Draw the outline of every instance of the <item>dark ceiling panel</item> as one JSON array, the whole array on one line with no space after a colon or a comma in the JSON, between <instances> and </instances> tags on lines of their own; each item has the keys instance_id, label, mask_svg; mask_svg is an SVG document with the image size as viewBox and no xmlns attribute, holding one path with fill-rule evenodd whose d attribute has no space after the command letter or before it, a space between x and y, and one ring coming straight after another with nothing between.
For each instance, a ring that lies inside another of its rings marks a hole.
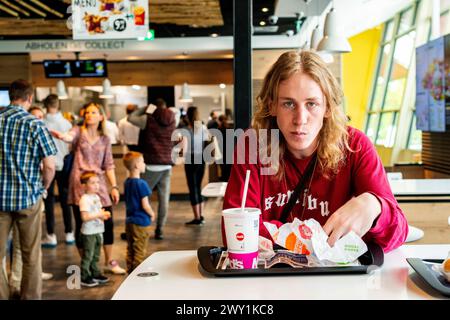
<instances>
[{"instance_id":1,"label":"dark ceiling panel","mask_svg":"<svg viewBox=\"0 0 450 320\"><path fill-rule=\"evenodd\" d=\"M209 27L198 27L194 25L160 24L152 23L152 18L150 14L150 28L155 30L155 38L180 37L202 37L209 36L214 33L220 36L231 36L233 32L233 0L219 0L224 24L223 26ZM274 21L268 18L274 14L275 4L275 0L260 0L254 1L253 8L253 13L254 35L274 35L285 34L291 29L290 35L296 34L299 30L305 19L306 18L299 19L293 18L279 17L276 23L270 23ZM67 20L71 13L67 13L69 5L67 0L38 0L43 4L64 15L64 18L58 18L53 14L41 8L30 0L0 0L0 5L8 8L18 13L20 19L62 19ZM39 38L43 39L70 38L66 36L50 36L46 35L40 36L30 36L25 34L20 36L1 36L1 29L0 32L0 39L34 39ZM3 10L0 10L0 18L10 18L12 24L17 19ZM45 18L26 7L24 3L28 4L41 11L47 14ZM30 16L26 16L22 11L28 12ZM13 6L22 9L16 11ZM262 8L267 8L267 12L263 12ZM261 21L266 24L264 26L260 25ZM198 24L201 25L201 20Z\"/></svg>"}]
</instances>

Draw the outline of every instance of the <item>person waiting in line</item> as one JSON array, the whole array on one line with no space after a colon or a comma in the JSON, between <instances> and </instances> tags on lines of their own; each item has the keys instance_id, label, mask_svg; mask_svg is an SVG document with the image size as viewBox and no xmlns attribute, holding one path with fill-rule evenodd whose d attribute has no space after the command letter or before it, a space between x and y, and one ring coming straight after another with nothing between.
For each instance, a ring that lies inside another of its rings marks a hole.
<instances>
[{"instance_id":1,"label":"person waiting in line","mask_svg":"<svg viewBox=\"0 0 450 320\"><path fill-rule=\"evenodd\" d=\"M220 131L222 138L221 152L222 154L222 163L220 163L221 174L220 175L220 180L223 182L227 182L229 178L231 169L231 163L227 163L227 147L228 143L230 143L227 139L226 130L228 129L232 129L229 123L229 121L228 117L224 115L220 115L218 121L219 119L219 125L218 130Z\"/></svg>"},{"instance_id":2,"label":"person waiting in line","mask_svg":"<svg viewBox=\"0 0 450 320\"><path fill-rule=\"evenodd\" d=\"M210 119L206 125L207 129L217 129L219 126L219 122L218 118L219 118L218 112L214 110L210 112Z\"/></svg>"},{"instance_id":3,"label":"person waiting in line","mask_svg":"<svg viewBox=\"0 0 450 320\"><path fill-rule=\"evenodd\" d=\"M134 151L138 152L139 148L138 144L139 142L139 138L140 128L130 123L127 119L128 115L129 115L133 112L139 108L136 104L128 104L126 107L126 116L119 120L118 124L119 134L119 139L120 143L127 146L128 151Z\"/></svg>"},{"instance_id":4,"label":"person waiting in line","mask_svg":"<svg viewBox=\"0 0 450 320\"><path fill-rule=\"evenodd\" d=\"M150 226L156 217L150 205L151 191L146 181L140 178L140 174L145 172L145 163L142 153L130 151L123 158L124 164L128 171L129 175L124 184L126 209L126 225L127 253L127 270L130 274L146 257L146 253L147 245L150 234Z\"/></svg>"},{"instance_id":5,"label":"person waiting in line","mask_svg":"<svg viewBox=\"0 0 450 320\"><path fill-rule=\"evenodd\" d=\"M44 111L41 107L37 106L31 106L33 107L29 108L28 112L38 119L40 120L44 120L45 115Z\"/></svg>"},{"instance_id":6,"label":"person waiting in line","mask_svg":"<svg viewBox=\"0 0 450 320\"><path fill-rule=\"evenodd\" d=\"M242 202L241 198L247 169L251 172L246 202L246 206L260 208L262 212L260 223L260 235L273 240L263 223L266 221L279 226L296 218L303 220L313 218L319 222L328 236L328 242L331 247L342 237L352 230L366 241L373 241L380 245L385 252L391 251L404 243L408 232L408 226L404 215L392 193L380 158L371 142L364 133L347 125L347 119L341 106L343 94L336 79L321 58L315 53L308 51L290 51L281 55L265 76L261 90L257 98L257 109L252 120L252 128L258 137L261 129L279 130L279 149L278 157L273 156L271 167L273 174L269 175L270 171L261 172L262 167L259 158L256 164L249 164L249 146L242 149L236 147L235 158L239 149L243 151L246 160L244 164L234 162L224 199L223 209L240 207ZM299 191L297 204L292 192L309 170L310 177L306 179L303 190ZM269 133L267 146L258 146L272 152ZM293 206L291 211L289 207L287 198Z\"/></svg>"},{"instance_id":7,"label":"person waiting in line","mask_svg":"<svg viewBox=\"0 0 450 320\"><path fill-rule=\"evenodd\" d=\"M51 131L55 137L71 143L74 154L73 166L70 174L69 185L68 203L72 205L72 209L75 220L75 240L81 256L82 254L82 240L80 234L81 225L82 221L79 206L79 200L81 197L83 189L80 183L80 177L83 171L95 171L100 181L100 187L99 194L103 208L111 213L111 218L105 222L105 231L103 237L103 246L105 258L105 270L117 274L126 274L125 269L121 268L116 260L112 259L112 252L114 240L114 230L112 205L118 203L120 198L119 191L116 181L115 168L110 140L104 133L104 126L105 116L101 105L94 103L89 103L85 108L83 126L72 128L67 134L63 134L57 131ZM109 195L108 191L107 179L112 187Z\"/></svg>"},{"instance_id":8,"label":"person waiting in line","mask_svg":"<svg viewBox=\"0 0 450 320\"><path fill-rule=\"evenodd\" d=\"M182 145L183 153L185 160L185 165L184 165L187 182L189 190L189 196L194 216L194 219L184 224L189 225L202 225L205 223L203 215L203 205L204 199L201 193L202 182L205 170L205 161L203 157L203 150L206 142L211 140L211 138L207 128L200 119L198 109L196 106L190 106L187 111L188 127L186 128L189 136L184 136Z\"/></svg>"},{"instance_id":9,"label":"person waiting in line","mask_svg":"<svg viewBox=\"0 0 450 320\"><path fill-rule=\"evenodd\" d=\"M173 162L172 159L172 150L174 143L171 138L174 131L176 122L175 115L167 106L165 101L159 98L155 100L155 107L140 108L128 116L128 121L141 129L140 141L141 151L144 155L144 160L146 164L146 171L143 178L148 182L149 186L152 190L156 187L158 191L158 211L157 224L155 230L155 240L164 240L163 232L163 228L167 220L169 207L170 190L170 186Z\"/></svg>"},{"instance_id":10,"label":"person waiting in line","mask_svg":"<svg viewBox=\"0 0 450 320\"><path fill-rule=\"evenodd\" d=\"M114 121L110 120L111 116L111 113L108 107L105 112L106 116L106 119L104 123L105 135L108 136L112 145L116 145L120 140L119 135L119 131L118 127Z\"/></svg>"},{"instance_id":11,"label":"person waiting in line","mask_svg":"<svg viewBox=\"0 0 450 320\"><path fill-rule=\"evenodd\" d=\"M54 177L55 171L54 156L58 151L49 132L42 121L38 120L26 111L31 106L33 99L33 87L28 81L20 79L11 83L9 90L10 105L6 107L0 107L0 154L8 154L7 158L0 162L0 259L2 263L6 256L6 245L8 236L14 224L17 225L18 236L20 240L22 257L23 261L20 296L21 299L40 299L42 294L41 226L41 215L44 208L42 198ZM8 281L4 272L0 272L0 299L10 299L10 293Z\"/></svg>"},{"instance_id":12,"label":"person waiting in line","mask_svg":"<svg viewBox=\"0 0 450 320\"><path fill-rule=\"evenodd\" d=\"M81 262L81 286L91 287L106 283L110 280L102 274L98 266L103 240L102 235L105 230L104 221L111 218L111 213L103 209L101 200L98 194L100 190L100 180L96 173L92 171L82 172L80 178L80 182L84 192L79 201L79 208L81 215L82 224L81 229L81 237L83 245L83 252Z\"/></svg>"},{"instance_id":13,"label":"person waiting in line","mask_svg":"<svg viewBox=\"0 0 450 320\"><path fill-rule=\"evenodd\" d=\"M46 228L47 234L42 242L42 246L51 248L57 246L57 238L55 232L55 217L54 213L55 199L54 191L56 182L58 188L59 200L62 211L64 225L65 243L69 245L74 244L75 240L73 232L71 207L67 204L68 186L68 182L63 172L64 162L64 158L69 152L69 148L68 144L58 139L53 138L58 150L55 160L55 166L56 170L55 177L50 185L46 199L44 200L45 206ZM67 120L63 116L59 109L59 101L58 96L54 94L49 94L44 100L44 106L47 111L44 121L48 129L57 131L65 134L72 128L72 124Z\"/></svg>"}]
</instances>

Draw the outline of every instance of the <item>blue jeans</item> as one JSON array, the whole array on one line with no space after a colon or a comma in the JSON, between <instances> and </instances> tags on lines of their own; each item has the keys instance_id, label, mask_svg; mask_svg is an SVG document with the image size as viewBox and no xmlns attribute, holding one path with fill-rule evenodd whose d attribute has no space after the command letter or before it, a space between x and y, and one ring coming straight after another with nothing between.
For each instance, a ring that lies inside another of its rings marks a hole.
<instances>
[{"instance_id":1,"label":"blue jeans","mask_svg":"<svg viewBox=\"0 0 450 320\"><path fill-rule=\"evenodd\" d=\"M156 186L158 193L158 213L156 229L158 230L162 230L162 228L165 224L167 219L169 205L170 193L170 184L171 180L172 168L167 170L161 171L155 171L145 170L144 178L147 182L152 191Z\"/></svg>"}]
</instances>

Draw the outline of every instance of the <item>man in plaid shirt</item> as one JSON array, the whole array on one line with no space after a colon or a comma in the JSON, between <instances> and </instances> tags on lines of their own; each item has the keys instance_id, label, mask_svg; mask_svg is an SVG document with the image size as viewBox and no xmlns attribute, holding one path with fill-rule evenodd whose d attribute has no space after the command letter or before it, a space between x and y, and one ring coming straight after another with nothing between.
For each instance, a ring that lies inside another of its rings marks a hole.
<instances>
[{"instance_id":1,"label":"man in plaid shirt","mask_svg":"<svg viewBox=\"0 0 450 320\"><path fill-rule=\"evenodd\" d=\"M9 93L11 104L6 107L0 107L0 262L4 260L8 235L15 222L18 228L21 246L23 263L23 272L21 286L21 299L41 299L42 284L41 275L42 271L41 252L41 214L43 210L43 204L42 197L54 177L55 170L54 155L58 152L50 134L43 122L37 119L26 111L31 106L33 99L33 87L26 80L17 80L10 84ZM4 272L0 272L0 299L9 299L9 288L8 281Z\"/></svg>"}]
</instances>

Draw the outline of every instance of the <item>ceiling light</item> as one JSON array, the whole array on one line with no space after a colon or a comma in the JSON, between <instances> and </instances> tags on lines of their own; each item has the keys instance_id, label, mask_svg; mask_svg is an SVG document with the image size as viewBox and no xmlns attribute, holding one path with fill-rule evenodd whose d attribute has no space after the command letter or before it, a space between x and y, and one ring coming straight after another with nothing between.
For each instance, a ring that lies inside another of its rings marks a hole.
<instances>
[{"instance_id":1,"label":"ceiling light","mask_svg":"<svg viewBox=\"0 0 450 320\"><path fill-rule=\"evenodd\" d=\"M209 35L214 38L219 36L218 35L217 33L213 33Z\"/></svg>"},{"instance_id":2,"label":"ceiling light","mask_svg":"<svg viewBox=\"0 0 450 320\"><path fill-rule=\"evenodd\" d=\"M266 7L264 7L260 10L263 12L267 12L270 10Z\"/></svg>"},{"instance_id":3,"label":"ceiling light","mask_svg":"<svg viewBox=\"0 0 450 320\"><path fill-rule=\"evenodd\" d=\"M225 89L226 87L227 86L223 83L222 82L219 86L221 89Z\"/></svg>"},{"instance_id":4,"label":"ceiling light","mask_svg":"<svg viewBox=\"0 0 450 320\"><path fill-rule=\"evenodd\" d=\"M111 83L109 79L105 78L103 81L103 89L102 94L101 94L98 96L102 99L109 99L114 97L114 95L111 90Z\"/></svg>"},{"instance_id":5,"label":"ceiling light","mask_svg":"<svg viewBox=\"0 0 450 320\"><path fill-rule=\"evenodd\" d=\"M352 50L347 38L343 36L342 24L338 20L338 18L334 9L332 9L327 15L325 20L324 35L317 48L318 51L324 51L334 53L344 53L351 52Z\"/></svg>"},{"instance_id":6,"label":"ceiling light","mask_svg":"<svg viewBox=\"0 0 450 320\"><path fill-rule=\"evenodd\" d=\"M191 98L189 87L187 83L188 82L185 82L182 87L182 90L181 95L178 101L188 103L193 101L192 96Z\"/></svg>"},{"instance_id":7,"label":"ceiling light","mask_svg":"<svg viewBox=\"0 0 450 320\"><path fill-rule=\"evenodd\" d=\"M69 98L68 97L65 85L63 81L64 80L58 80L56 84L57 94L57 95L60 100L64 100Z\"/></svg>"},{"instance_id":8,"label":"ceiling light","mask_svg":"<svg viewBox=\"0 0 450 320\"><path fill-rule=\"evenodd\" d=\"M260 23L258 23L262 26L265 26L266 24L266 22L264 21L260 21Z\"/></svg>"},{"instance_id":9,"label":"ceiling light","mask_svg":"<svg viewBox=\"0 0 450 320\"><path fill-rule=\"evenodd\" d=\"M310 48L313 50L317 50L317 48L320 42L323 37L323 35L320 29L318 24L314 30L313 30L310 43Z\"/></svg>"},{"instance_id":10,"label":"ceiling light","mask_svg":"<svg viewBox=\"0 0 450 320\"><path fill-rule=\"evenodd\" d=\"M141 89L141 86L137 85L132 85L132 89L136 90L137 91Z\"/></svg>"}]
</instances>

